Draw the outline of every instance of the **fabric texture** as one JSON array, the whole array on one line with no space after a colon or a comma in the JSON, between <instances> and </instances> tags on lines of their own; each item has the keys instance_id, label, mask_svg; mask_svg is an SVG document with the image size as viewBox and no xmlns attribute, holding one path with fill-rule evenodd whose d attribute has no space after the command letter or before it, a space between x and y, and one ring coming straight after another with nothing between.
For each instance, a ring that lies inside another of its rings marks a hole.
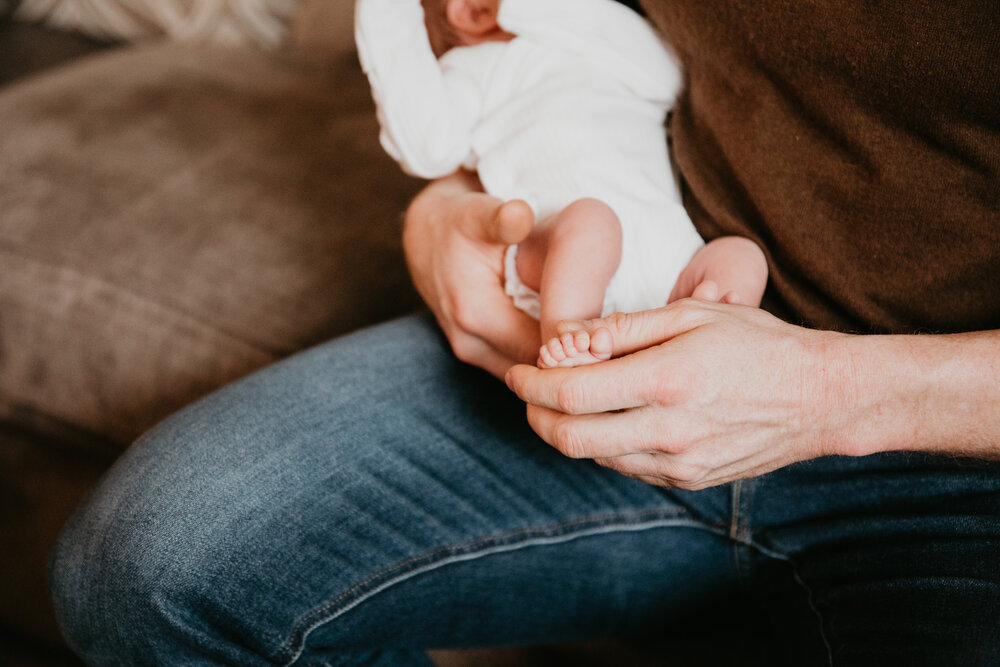
<instances>
[{"instance_id":1,"label":"fabric texture","mask_svg":"<svg viewBox=\"0 0 1000 667\"><path fill-rule=\"evenodd\" d=\"M678 68L649 24L634 12L610 0L503 0L497 17L501 27L517 36L512 40L451 49L438 61L432 53L419 0L361 0L356 9L358 52L372 85L382 128L382 145L409 172L425 178L441 177L463 166L476 170L487 192L504 200L523 199L533 207L540 225L578 199L595 198L610 206L621 222L623 241L619 267L604 295L603 313L637 311L665 305L679 274L702 243L680 203L668 158L664 119L681 83Z\"/></svg>"},{"instance_id":2,"label":"fabric texture","mask_svg":"<svg viewBox=\"0 0 1000 667\"><path fill-rule=\"evenodd\" d=\"M828 2L806 8L800 3L737 0L723 3L646 0L643 4L683 61L688 82L675 107L671 129L686 208L706 241L726 234L750 237L767 251L771 271L764 307L793 322L819 328L870 333L951 332L1000 328L1000 39L1000 0Z\"/></svg>"},{"instance_id":3,"label":"fabric texture","mask_svg":"<svg viewBox=\"0 0 1000 667\"><path fill-rule=\"evenodd\" d=\"M94 37L113 40L137 40L160 36L183 41L223 43L253 43L266 48L276 48L282 44L299 0L23 0L15 15L23 21L43 22L52 27L78 31Z\"/></svg>"},{"instance_id":4,"label":"fabric texture","mask_svg":"<svg viewBox=\"0 0 1000 667\"><path fill-rule=\"evenodd\" d=\"M352 55L321 72L305 72L277 64L272 57L252 49L217 49L158 44L112 52L0 91L0 297L3 334L0 338L0 417L35 413L106 437L120 448L170 412L224 383L308 345L414 307L419 301L410 285L400 248L397 220L420 183L405 177L377 145L378 130L366 82Z\"/></svg>"}]
</instances>

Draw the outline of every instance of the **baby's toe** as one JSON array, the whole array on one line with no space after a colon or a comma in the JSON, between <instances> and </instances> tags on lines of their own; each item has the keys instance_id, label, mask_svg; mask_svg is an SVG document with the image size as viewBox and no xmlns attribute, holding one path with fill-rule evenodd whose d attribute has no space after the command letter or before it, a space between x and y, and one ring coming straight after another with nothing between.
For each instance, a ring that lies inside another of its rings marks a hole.
<instances>
[{"instance_id":1,"label":"baby's toe","mask_svg":"<svg viewBox=\"0 0 1000 667\"><path fill-rule=\"evenodd\" d=\"M589 336L589 351L596 359L603 360L610 359L613 353L613 336L610 330L605 327L601 327L596 330L592 336Z\"/></svg>"},{"instance_id":2,"label":"baby's toe","mask_svg":"<svg viewBox=\"0 0 1000 667\"><path fill-rule=\"evenodd\" d=\"M557 365L557 363L549 351L547 346L544 345L540 347L537 365L541 368L551 368Z\"/></svg>"},{"instance_id":3,"label":"baby's toe","mask_svg":"<svg viewBox=\"0 0 1000 667\"><path fill-rule=\"evenodd\" d=\"M580 351L575 344L575 334L571 333L565 333L559 339L560 343L567 357L576 357L580 352Z\"/></svg>"}]
</instances>

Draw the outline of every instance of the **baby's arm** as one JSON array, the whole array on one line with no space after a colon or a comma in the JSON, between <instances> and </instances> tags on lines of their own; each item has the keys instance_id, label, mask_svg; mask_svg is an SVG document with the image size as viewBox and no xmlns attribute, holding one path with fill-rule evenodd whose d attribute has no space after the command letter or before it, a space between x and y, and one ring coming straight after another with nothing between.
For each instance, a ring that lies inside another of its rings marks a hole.
<instances>
[{"instance_id":1,"label":"baby's arm","mask_svg":"<svg viewBox=\"0 0 1000 667\"><path fill-rule=\"evenodd\" d=\"M558 46L605 64L640 97L668 105L672 103L680 86L680 68L651 24L632 10L612 0L501 0L497 22L508 32Z\"/></svg>"},{"instance_id":2,"label":"baby's arm","mask_svg":"<svg viewBox=\"0 0 1000 667\"><path fill-rule=\"evenodd\" d=\"M381 139L383 147L409 174L428 179L444 176L457 170L469 156L472 129L480 112L480 93L478 83L457 70L445 75L431 48L419 0L357 0L355 17L355 31L360 61L371 84L382 132Z\"/></svg>"}]
</instances>

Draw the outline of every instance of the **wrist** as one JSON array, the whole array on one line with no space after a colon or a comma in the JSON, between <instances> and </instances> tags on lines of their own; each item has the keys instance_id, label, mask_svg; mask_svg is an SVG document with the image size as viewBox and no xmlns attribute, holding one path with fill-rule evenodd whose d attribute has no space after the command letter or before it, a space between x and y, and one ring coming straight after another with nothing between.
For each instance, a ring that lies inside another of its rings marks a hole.
<instances>
[{"instance_id":1,"label":"wrist","mask_svg":"<svg viewBox=\"0 0 1000 667\"><path fill-rule=\"evenodd\" d=\"M906 392L901 392L899 387L918 375L903 367L903 361L888 364L886 347L889 337L842 334L830 334L821 350L822 365L817 375L821 382L820 401L816 423L822 426L824 452L831 455L863 456L880 452L907 448L909 417L911 410ZM896 357L910 357L897 351Z\"/></svg>"},{"instance_id":2,"label":"wrist","mask_svg":"<svg viewBox=\"0 0 1000 667\"><path fill-rule=\"evenodd\" d=\"M860 456L889 451L932 451L974 455L995 455L998 427L997 412L1000 407L996 380L998 367L996 334L919 335L888 336L832 334L826 338L818 377L822 379L817 423L824 424L823 450L829 454Z\"/></svg>"}]
</instances>

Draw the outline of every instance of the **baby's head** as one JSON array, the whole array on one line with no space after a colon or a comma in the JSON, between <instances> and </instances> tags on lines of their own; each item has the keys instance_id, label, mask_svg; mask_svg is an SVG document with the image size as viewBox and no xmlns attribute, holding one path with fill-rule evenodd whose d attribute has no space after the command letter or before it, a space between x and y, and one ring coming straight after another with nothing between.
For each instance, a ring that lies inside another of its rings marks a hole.
<instances>
[{"instance_id":1,"label":"baby's head","mask_svg":"<svg viewBox=\"0 0 1000 667\"><path fill-rule=\"evenodd\" d=\"M474 45L488 41L505 41L514 37L500 28L497 21L500 0L421 0L424 10L426 27L434 53L439 57L453 47Z\"/></svg>"}]
</instances>

